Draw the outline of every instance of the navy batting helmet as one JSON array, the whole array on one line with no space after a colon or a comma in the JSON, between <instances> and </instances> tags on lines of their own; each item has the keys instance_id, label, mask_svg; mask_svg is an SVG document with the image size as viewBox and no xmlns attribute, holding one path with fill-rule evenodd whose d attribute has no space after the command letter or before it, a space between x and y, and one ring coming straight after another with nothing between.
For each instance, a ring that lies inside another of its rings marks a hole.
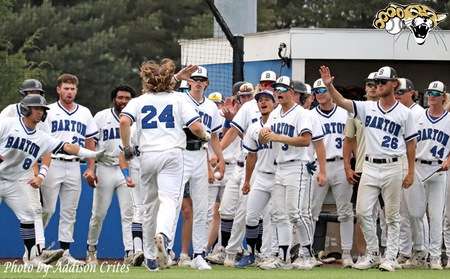
<instances>
[{"instance_id":1,"label":"navy batting helmet","mask_svg":"<svg viewBox=\"0 0 450 279\"><path fill-rule=\"evenodd\" d=\"M26 79L22 84L19 89L19 93L24 97L31 92L37 91L40 95L44 95L45 91L43 89L42 84L39 80L33 79Z\"/></svg>"},{"instance_id":2,"label":"navy batting helmet","mask_svg":"<svg viewBox=\"0 0 450 279\"><path fill-rule=\"evenodd\" d=\"M45 112L41 120L41 121L45 121L45 119L47 115L46 110L50 109L47 105L46 99L42 96L38 94L30 94L26 96L25 96L20 103L20 113L24 116L26 117L31 115L31 107L43 107L45 110Z\"/></svg>"}]
</instances>

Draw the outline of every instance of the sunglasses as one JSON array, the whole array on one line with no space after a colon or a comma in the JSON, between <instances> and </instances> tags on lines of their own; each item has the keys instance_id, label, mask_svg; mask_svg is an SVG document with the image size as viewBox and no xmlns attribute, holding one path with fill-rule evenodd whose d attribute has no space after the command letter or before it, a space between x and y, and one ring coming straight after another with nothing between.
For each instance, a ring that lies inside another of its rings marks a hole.
<instances>
[{"instance_id":1,"label":"sunglasses","mask_svg":"<svg viewBox=\"0 0 450 279\"><path fill-rule=\"evenodd\" d=\"M385 85L391 80L384 79L375 79L374 82L376 85L381 85L379 84L383 85Z\"/></svg>"},{"instance_id":2,"label":"sunglasses","mask_svg":"<svg viewBox=\"0 0 450 279\"><path fill-rule=\"evenodd\" d=\"M443 96L444 93L436 90L429 90L425 91L425 93L427 96L438 97Z\"/></svg>"},{"instance_id":3,"label":"sunglasses","mask_svg":"<svg viewBox=\"0 0 450 279\"><path fill-rule=\"evenodd\" d=\"M321 87L317 88L313 88L312 91L313 94L323 94L327 92L328 92L327 88Z\"/></svg>"},{"instance_id":4,"label":"sunglasses","mask_svg":"<svg viewBox=\"0 0 450 279\"><path fill-rule=\"evenodd\" d=\"M193 81L198 82L203 82L207 81L207 79L199 77L196 77L192 78Z\"/></svg>"},{"instance_id":5,"label":"sunglasses","mask_svg":"<svg viewBox=\"0 0 450 279\"><path fill-rule=\"evenodd\" d=\"M282 86L279 86L275 87L275 90L281 93L285 93L289 91L289 88Z\"/></svg>"}]
</instances>

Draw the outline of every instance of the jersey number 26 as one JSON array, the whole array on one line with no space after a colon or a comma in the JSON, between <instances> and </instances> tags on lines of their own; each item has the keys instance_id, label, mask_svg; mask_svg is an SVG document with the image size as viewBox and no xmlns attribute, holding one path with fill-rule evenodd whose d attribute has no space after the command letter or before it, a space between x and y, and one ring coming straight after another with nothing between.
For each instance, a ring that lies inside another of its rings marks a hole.
<instances>
[{"instance_id":1,"label":"jersey number 26","mask_svg":"<svg viewBox=\"0 0 450 279\"><path fill-rule=\"evenodd\" d=\"M173 105L168 105L158 114L157 108L152 105L147 105L143 107L142 106L141 113L147 113L145 117L142 120L142 129L153 129L158 128L158 122L163 123L165 123L165 127L168 128L173 128L175 127L173 114ZM157 120L153 120L155 116L157 116Z\"/></svg>"}]
</instances>

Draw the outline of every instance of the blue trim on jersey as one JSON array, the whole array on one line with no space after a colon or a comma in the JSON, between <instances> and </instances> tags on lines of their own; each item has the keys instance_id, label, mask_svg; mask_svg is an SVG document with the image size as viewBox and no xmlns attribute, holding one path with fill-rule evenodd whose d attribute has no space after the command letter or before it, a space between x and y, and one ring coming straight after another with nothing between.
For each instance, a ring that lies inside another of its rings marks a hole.
<instances>
[{"instance_id":1,"label":"blue trim on jersey","mask_svg":"<svg viewBox=\"0 0 450 279\"><path fill-rule=\"evenodd\" d=\"M435 119L430 116L429 113L429 108L428 110L427 108L425 113L428 120L433 124L437 123L438 122L444 118L448 113L448 111L444 111L444 112L440 117Z\"/></svg>"},{"instance_id":2,"label":"blue trim on jersey","mask_svg":"<svg viewBox=\"0 0 450 279\"><path fill-rule=\"evenodd\" d=\"M63 147L65 143L66 142L62 142L62 140L57 146L55 149L53 149L52 153L55 154L59 152L62 147L63 149Z\"/></svg>"},{"instance_id":3,"label":"blue trim on jersey","mask_svg":"<svg viewBox=\"0 0 450 279\"><path fill-rule=\"evenodd\" d=\"M353 111L354 117L358 116L357 115L357 109L356 102L353 100L352 99Z\"/></svg>"},{"instance_id":4,"label":"blue trim on jersey","mask_svg":"<svg viewBox=\"0 0 450 279\"><path fill-rule=\"evenodd\" d=\"M85 136L86 139L90 138L98 134L98 131L94 131L96 132L89 134Z\"/></svg>"},{"instance_id":5,"label":"blue trim on jersey","mask_svg":"<svg viewBox=\"0 0 450 279\"><path fill-rule=\"evenodd\" d=\"M129 113L125 112L121 112L121 116L122 115L129 117L132 121L133 122L135 122L136 121L134 117Z\"/></svg>"},{"instance_id":6,"label":"blue trim on jersey","mask_svg":"<svg viewBox=\"0 0 450 279\"><path fill-rule=\"evenodd\" d=\"M409 141L410 140L418 137L419 133L417 132L409 136L404 138L405 142Z\"/></svg>"},{"instance_id":7,"label":"blue trim on jersey","mask_svg":"<svg viewBox=\"0 0 450 279\"><path fill-rule=\"evenodd\" d=\"M251 152L256 153L257 153L258 149L255 150L250 148L247 146L243 144L242 143L242 147L246 149Z\"/></svg>"},{"instance_id":8,"label":"blue trim on jersey","mask_svg":"<svg viewBox=\"0 0 450 279\"><path fill-rule=\"evenodd\" d=\"M239 125L235 122L233 121L231 121L231 125L235 127L237 129L242 133L244 133L244 129Z\"/></svg>"},{"instance_id":9,"label":"blue trim on jersey","mask_svg":"<svg viewBox=\"0 0 450 279\"><path fill-rule=\"evenodd\" d=\"M411 109L418 104L414 103L408 108Z\"/></svg>"},{"instance_id":10,"label":"blue trim on jersey","mask_svg":"<svg viewBox=\"0 0 450 279\"><path fill-rule=\"evenodd\" d=\"M201 118L199 117L201 116L197 116L195 117L190 120L186 122L186 126L190 126L193 122Z\"/></svg>"},{"instance_id":11,"label":"blue trim on jersey","mask_svg":"<svg viewBox=\"0 0 450 279\"><path fill-rule=\"evenodd\" d=\"M211 133L213 133L221 129L222 127L222 125L219 125L219 126L211 130Z\"/></svg>"},{"instance_id":12,"label":"blue trim on jersey","mask_svg":"<svg viewBox=\"0 0 450 279\"><path fill-rule=\"evenodd\" d=\"M390 108L386 111L384 110L383 109L380 105L380 101L378 101L377 104L378 109L384 114L386 114L390 112L396 108L399 103L397 100L396 103Z\"/></svg>"},{"instance_id":13,"label":"blue trim on jersey","mask_svg":"<svg viewBox=\"0 0 450 279\"><path fill-rule=\"evenodd\" d=\"M22 127L27 135L31 135L35 133L36 133L36 129L30 130L27 128L23 122L22 117L20 117L19 120Z\"/></svg>"},{"instance_id":14,"label":"blue trim on jersey","mask_svg":"<svg viewBox=\"0 0 450 279\"><path fill-rule=\"evenodd\" d=\"M114 109L115 108L111 108L111 112L114 117L117 121L118 122L120 122L119 117L115 114Z\"/></svg>"},{"instance_id":15,"label":"blue trim on jersey","mask_svg":"<svg viewBox=\"0 0 450 279\"><path fill-rule=\"evenodd\" d=\"M17 103L16 106L17 113L19 117L22 116L23 116L21 112L20 111L20 103Z\"/></svg>"},{"instance_id":16,"label":"blue trim on jersey","mask_svg":"<svg viewBox=\"0 0 450 279\"><path fill-rule=\"evenodd\" d=\"M305 133L310 133L312 136L312 131L310 129L304 128L306 129L302 129L298 135L301 135Z\"/></svg>"},{"instance_id":17,"label":"blue trim on jersey","mask_svg":"<svg viewBox=\"0 0 450 279\"><path fill-rule=\"evenodd\" d=\"M286 116L298 106L296 103L295 105L286 112L283 114L282 109L281 107L280 111L280 117L283 118Z\"/></svg>"},{"instance_id":18,"label":"blue trim on jersey","mask_svg":"<svg viewBox=\"0 0 450 279\"><path fill-rule=\"evenodd\" d=\"M321 136L312 137L311 139L312 141L316 141L320 140L324 138L324 134L319 135Z\"/></svg>"},{"instance_id":19,"label":"blue trim on jersey","mask_svg":"<svg viewBox=\"0 0 450 279\"><path fill-rule=\"evenodd\" d=\"M201 102L197 102L190 94L190 93L191 92L187 93L187 96L198 106L204 103L205 102L205 98L203 95L203 100Z\"/></svg>"},{"instance_id":20,"label":"blue trim on jersey","mask_svg":"<svg viewBox=\"0 0 450 279\"><path fill-rule=\"evenodd\" d=\"M76 104L75 103L76 107L72 112L67 111L60 103L61 102L57 101L57 105L67 114L70 115L72 115L77 112L77 111L79 107L79 106L80 105Z\"/></svg>"},{"instance_id":21,"label":"blue trim on jersey","mask_svg":"<svg viewBox=\"0 0 450 279\"><path fill-rule=\"evenodd\" d=\"M329 118L335 113L337 109L337 105L334 105L334 106L330 113L328 114L324 113L319 107L318 105L316 108L315 108L318 113L322 116L328 118Z\"/></svg>"}]
</instances>

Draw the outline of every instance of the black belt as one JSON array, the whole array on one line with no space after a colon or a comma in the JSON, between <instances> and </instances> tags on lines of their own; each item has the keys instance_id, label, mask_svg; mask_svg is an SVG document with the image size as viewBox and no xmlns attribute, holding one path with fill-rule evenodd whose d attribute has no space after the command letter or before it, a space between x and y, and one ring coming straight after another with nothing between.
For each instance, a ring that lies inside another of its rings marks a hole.
<instances>
[{"instance_id":1,"label":"black belt","mask_svg":"<svg viewBox=\"0 0 450 279\"><path fill-rule=\"evenodd\" d=\"M334 157L332 158L326 159L326 162L331 162L338 161L344 159L341 157Z\"/></svg>"},{"instance_id":2,"label":"black belt","mask_svg":"<svg viewBox=\"0 0 450 279\"><path fill-rule=\"evenodd\" d=\"M275 160L274 165L276 165L283 164L293 162L302 161L298 159L293 159L291 160L290 160L282 162L276 162Z\"/></svg>"},{"instance_id":3,"label":"black belt","mask_svg":"<svg viewBox=\"0 0 450 279\"><path fill-rule=\"evenodd\" d=\"M396 157L388 159L376 158L372 158L370 159L367 155L365 158L366 161L378 164L382 164L389 163L397 162L398 160L398 158Z\"/></svg>"},{"instance_id":4,"label":"black belt","mask_svg":"<svg viewBox=\"0 0 450 279\"><path fill-rule=\"evenodd\" d=\"M201 149L202 149L204 142L198 141L189 141L191 142L187 142L186 147L187 150L192 151L197 151Z\"/></svg>"},{"instance_id":5,"label":"black belt","mask_svg":"<svg viewBox=\"0 0 450 279\"><path fill-rule=\"evenodd\" d=\"M432 165L435 164L439 165L443 163L443 161L442 160L434 161L422 160L416 159L416 162L420 162L422 164Z\"/></svg>"},{"instance_id":6,"label":"black belt","mask_svg":"<svg viewBox=\"0 0 450 279\"><path fill-rule=\"evenodd\" d=\"M51 158L54 159L67 162L79 162L80 160L79 158L67 159L68 158L56 157Z\"/></svg>"},{"instance_id":7,"label":"black belt","mask_svg":"<svg viewBox=\"0 0 450 279\"><path fill-rule=\"evenodd\" d=\"M237 164L239 167L244 167L244 162L238 161Z\"/></svg>"},{"instance_id":8,"label":"black belt","mask_svg":"<svg viewBox=\"0 0 450 279\"><path fill-rule=\"evenodd\" d=\"M270 172L260 171L262 173L269 175L274 175L275 173Z\"/></svg>"}]
</instances>

